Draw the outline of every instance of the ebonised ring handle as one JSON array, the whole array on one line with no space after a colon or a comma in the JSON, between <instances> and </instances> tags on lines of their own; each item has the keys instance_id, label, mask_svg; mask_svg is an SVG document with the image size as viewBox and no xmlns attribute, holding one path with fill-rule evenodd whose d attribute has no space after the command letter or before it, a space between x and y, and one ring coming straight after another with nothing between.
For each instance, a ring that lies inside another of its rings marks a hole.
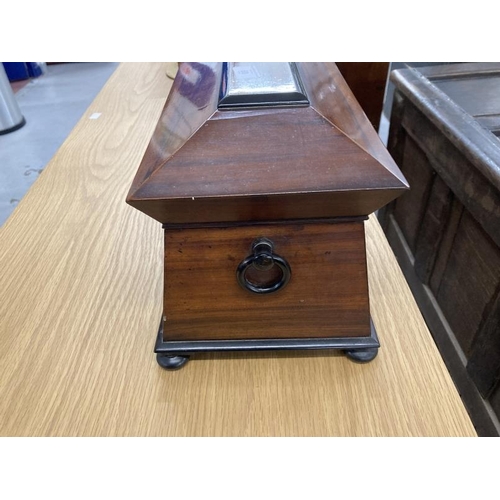
<instances>
[{"instance_id":1,"label":"ebonised ring handle","mask_svg":"<svg viewBox=\"0 0 500 500\"><path fill-rule=\"evenodd\" d=\"M273 242L266 238L259 238L253 242L252 247L253 255L250 255L239 264L236 272L238 283L245 289L258 294L272 293L286 286L290 279L291 275L291 270L290 266L286 260L273 252L274 248ZM276 281L268 285L261 285L255 284L248 280L246 274L251 265L256 269L262 271L267 271L276 266L280 269L281 275Z\"/></svg>"}]
</instances>

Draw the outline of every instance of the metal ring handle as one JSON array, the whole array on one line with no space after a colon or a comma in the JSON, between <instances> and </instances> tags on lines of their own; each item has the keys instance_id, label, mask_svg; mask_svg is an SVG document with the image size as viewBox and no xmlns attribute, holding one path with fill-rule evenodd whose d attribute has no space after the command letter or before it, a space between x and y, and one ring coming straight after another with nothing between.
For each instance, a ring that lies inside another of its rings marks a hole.
<instances>
[{"instance_id":1,"label":"metal ring handle","mask_svg":"<svg viewBox=\"0 0 500 500\"><path fill-rule=\"evenodd\" d=\"M286 286L290 279L291 275L291 268L287 261L279 255L273 253L273 243L265 237L254 241L252 245L253 254L242 261L238 266L236 273L238 282L243 288L255 293L262 294L274 292ZM251 283L246 277L246 273L250 266L262 271L269 270L275 265L281 270L281 277L269 286L261 286Z\"/></svg>"}]
</instances>

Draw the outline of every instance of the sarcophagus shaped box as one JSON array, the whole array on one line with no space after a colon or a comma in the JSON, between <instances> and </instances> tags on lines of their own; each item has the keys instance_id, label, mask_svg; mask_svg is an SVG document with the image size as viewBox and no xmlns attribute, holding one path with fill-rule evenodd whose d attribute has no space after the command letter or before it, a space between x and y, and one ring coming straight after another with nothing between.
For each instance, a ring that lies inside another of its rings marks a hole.
<instances>
[{"instance_id":1,"label":"sarcophagus shaped box","mask_svg":"<svg viewBox=\"0 0 500 500\"><path fill-rule=\"evenodd\" d=\"M409 186L380 140L333 63L182 63L158 124L130 190L127 202L162 223L165 231L164 308L156 345L159 364L170 369L182 366L191 352L216 350L301 349L335 348L345 350L353 359L369 361L376 355L379 343L370 319L364 228L367 215L394 199Z\"/></svg>"}]
</instances>

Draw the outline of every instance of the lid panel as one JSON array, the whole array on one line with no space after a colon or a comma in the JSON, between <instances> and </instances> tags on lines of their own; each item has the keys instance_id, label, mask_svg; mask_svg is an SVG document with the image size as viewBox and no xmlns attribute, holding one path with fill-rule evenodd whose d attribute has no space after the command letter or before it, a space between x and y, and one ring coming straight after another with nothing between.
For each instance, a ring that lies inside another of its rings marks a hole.
<instances>
[{"instance_id":1,"label":"lid panel","mask_svg":"<svg viewBox=\"0 0 500 500\"><path fill-rule=\"evenodd\" d=\"M230 84L223 86L224 71L222 63L214 66L212 71L193 71L194 62L185 76L180 70L170 96L126 201L151 216L164 223L193 223L361 216L370 214L408 189L408 184L388 153L333 63L297 63L298 79L288 63L266 67L269 75L250 69L238 72L237 65L231 66L233 74ZM294 93L299 88L309 99L309 105L281 106L279 99ZM220 109L220 88L240 105ZM196 76L196 84L182 90ZM253 107L245 99L251 96ZM274 106L268 106L270 95ZM259 103L257 96L266 96ZM200 98L210 94L209 100Z\"/></svg>"},{"instance_id":2,"label":"lid panel","mask_svg":"<svg viewBox=\"0 0 500 500\"><path fill-rule=\"evenodd\" d=\"M310 97L311 106L326 119L333 124L354 142L376 159L399 181L403 188L407 189L408 185L403 175L387 150L345 81L335 64L322 62L313 62L311 63L298 63L297 67L306 91Z\"/></svg>"},{"instance_id":3,"label":"lid panel","mask_svg":"<svg viewBox=\"0 0 500 500\"><path fill-rule=\"evenodd\" d=\"M270 195L274 194L386 188L394 187L393 177L382 165L338 130L329 124L311 108L300 109L286 108L272 113L256 114L233 111L230 119L225 119L226 113L221 112L206 123L190 141L161 169L154 173L149 182L135 194L140 197L157 198L210 197L234 195Z\"/></svg>"},{"instance_id":4,"label":"lid panel","mask_svg":"<svg viewBox=\"0 0 500 500\"><path fill-rule=\"evenodd\" d=\"M223 65L221 84L221 95L218 105L218 109L228 109L246 107L287 106L307 106L309 102L294 63L282 62L228 62Z\"/></svg>"},{"instance_id":5,"label":"lid panel","mask_svg":"<svg viewBox=\"0 0 500 500\"><path fill-rule=\"evenodd\" d=\"M211 116L216 111L220 84L222 63L198 62L185 62L180 64L178 72L159 120L133 183L131 191L136 190L159 168L181 148Z\"/></svg>"}]
</instances>

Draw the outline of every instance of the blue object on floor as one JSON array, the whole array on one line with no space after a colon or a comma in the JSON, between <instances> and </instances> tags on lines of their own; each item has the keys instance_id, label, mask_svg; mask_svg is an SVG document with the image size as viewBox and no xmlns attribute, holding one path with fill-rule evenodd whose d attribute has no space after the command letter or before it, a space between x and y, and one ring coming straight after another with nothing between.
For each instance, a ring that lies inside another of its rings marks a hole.
<instances>
[{"instance_id":1,"label":"blue object on floor","mask_svg":"<svg viewBox=\"0 0 500 500\"><path fill-rule=\"evenodd\" d=\"M35 62L27 62L26 64L29 74L30 77L35 78L39 77L43 74L43 70L39 63Z\"/></svg>"},{"instance_id":2,"label":"blue object on floor","mask_svg":"<svg viewBox=\"0 0 500 500\"><path fill-rule=\"evenodd\" d=\"M30 62L4 62L3 64L8 77L9 81L14 81L25 80L31 78L36 78L40 76L44 73L43 65L46 63Z\"/></svg>"},{"instance_id":3,"label":"blue object on floor","mask_svg":"<svg viewBox=\"0 0 500 500\"><path fill-rule=\"evenodd\" d=\"M30 76L28 68L27 63L23 62L3 62L3 65L8 78L11 81L15 81L28 79Z\"/></svg>"}]
</instances>

